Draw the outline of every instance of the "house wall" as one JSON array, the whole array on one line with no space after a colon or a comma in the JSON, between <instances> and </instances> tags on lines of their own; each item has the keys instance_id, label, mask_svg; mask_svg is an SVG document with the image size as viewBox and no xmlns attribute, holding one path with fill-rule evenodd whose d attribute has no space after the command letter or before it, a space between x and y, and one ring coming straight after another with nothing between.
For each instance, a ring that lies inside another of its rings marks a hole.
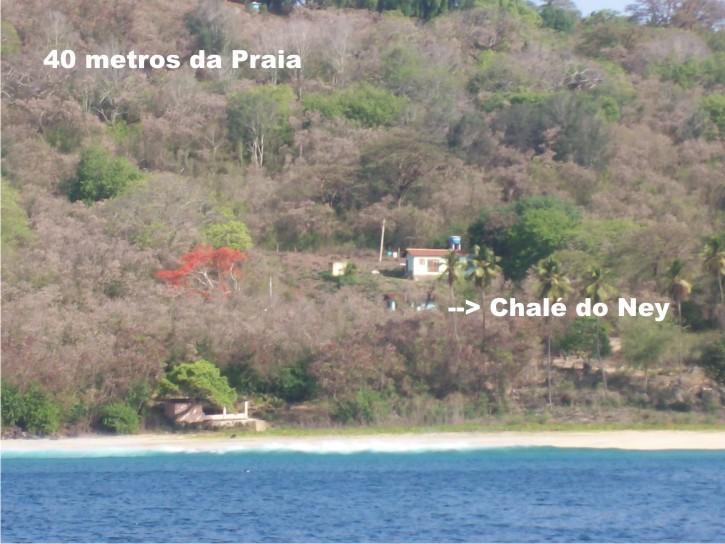
<instances>
[{"instance_id":1,"label":"house wall","mask_svg":"<svg viewBox=\"0 0 725 544\"><path fill-rule=\"evenodd\" d=\"M428 257L422 256L414 257L409 255L407 258L407 267L408 275L414 279L433 278L440 276L445 270L445 259L441 257ZM429 267L431 262L434 264L435 270L431 271Z\"/></svg>"}]
</instances>

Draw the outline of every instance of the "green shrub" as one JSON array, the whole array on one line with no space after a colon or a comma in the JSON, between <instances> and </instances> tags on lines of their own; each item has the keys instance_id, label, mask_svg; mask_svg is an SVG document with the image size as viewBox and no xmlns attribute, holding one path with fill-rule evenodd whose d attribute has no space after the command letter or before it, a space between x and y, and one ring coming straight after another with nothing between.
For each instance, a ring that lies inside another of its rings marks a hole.
<instances>
[{"instance_id":1,"label":"green shrub","mask_svg":"<svg viewBox=\"0 0 725 544\"><path fill-rule=\"evenodd\" d=\"M32 387L24 394L24 408L23 413L22 426L29 432L37 434L51 434L57 432L60 424L60 418L61 412L59 406L43 391L36 387Z\"/></svg>"},{"instance_id":2,"label":"green shrub","mask_svg":"<svg viewBox=\"0 0 725 544\"><path fill-rule=\"evenodd\" d=\"M142 414L144 413L146 406L152 396L153 390L147 381L139 381L131 387L126 396L126 403L134 409L137 413Z\"/></svg>"},{"instance_id":3,"label":"green shrub","mask_svg":"<svg viewBox=\"0 0 725 544\"><path fill-rule=\"evenodd\" d=\"M227 116L230 140L239 147L240 157L250 160L259 167L269 163L280 164L282 159L278 152L285 145L291 144L293 140L293 130L289 122L290 109L294 99L294 93L288 85L263 85L248 91L237 93L231 96L228 101Z\"/></svg>"},{"instance_id":4,"label":"green shrub","mask_svg":"<svg viewBox=\"0 0 725 544\"><path fill-rule=\"evenodd\" d=\"M580 215L576 208L570 204L551 197L532 197L519 200L515 205L503 210L504 221L508 226L502 225L501 217L495 217L496 214L483 213L480 218L469 227L468 232L470 243L492 248L496 254L502 257L502 266L505 276L515 281L521 281L526 275L530 267L540 260L547 257L557 250L562 248L575 236L580 220Z\"/></svg>"},{"instance_id":5,"label":"green shrub","mask_svg":"<svg viewBox=\"0 0 725 544\"><path fill-rule=\"evenodd\" d=\"M609 133L605 121L601 119L601 105L592 97L587 95L561 93L550 96L542 101L515 103L501 112L497 117L496 124L503 132L504 142L525 152L531 150L540 155L550 147L555 153L555 161L573 161L582 166L589 167L600 167L604 165L608 156ZM550 136L553 130L557 135L552 143ZM604 115L613 113L610 104Z\"/></svg>"},{"instance_id":6,"label":"green shrub","mask_svg":"<svg viewBox=\"0 0 725 544\"><path fill-rule=\"evenodd\" d=\"M383 401L378 393L365 389L360 389L354 397L339 400L335 403L331 412L331 417L336 421L343 423L352 423L369 424L375 422L376 408L376 404Z\"/></svg>"},{"instance_id":7,"label":"green shrub","mask_svg":"<svg viewBox=\"0 0 725 544\"><path fill-rule=\"evenodd\" d=\"M330 94L310 93L303 98L303 105L306 111L317 111L325 117L330 118L342 117L343 115L342 109L339 102L337 93Z\"/></svg>"},{"instance_id":8,"label":"green shrub","mask_svg":"<svg viewBox=\"0 0 725 544\"><path fill-rule=\"evenodd\" d=\"M83 128L79 125L66 120L61 120L48 127L44 131L44 136L47 142L62 153L69 153L78 149L81 145L84 135Z\"/></svg>"},{"instance_id":9,"label":"green shrub","mask_svg":"<svg viewBox=\"0 0 725 544\"><path fill-rule=\"evenodd\" d=\"M134 434L138 432L140 425L139 417L136 411L126 403L116 402L101 407L99 415L99 426L104 430L119 434Z\"/></svg>"},{"instance_id":10,"label":"green shrub","mask_svg":"<svg viewBox=\"0 0 725 544\"><path fill-rule=\"evenodd\" d=\"M719 93L713 93L704 98L701 103L704 111L717 128L720 137L725 139L725 94Z\"/></svg>"},{"instance_id":11,"label":"green shrub","mask_svg":"<svg viewBox=\"0 0 725 544\"><path fill-rule=\"evenodd\" d=\"M18 203L19 196L16 190L3 180L0 192L0 201L1 205L0 216L0 235L2 251L6 255L17 247L26 243L32 239L32 232L28 224L28 218L26 212Z\"/></svg>"},{"instance_id":12,"label":"green shrub","mask_svg":"<svg viewBox=\"0 0 725 544\"><path fill-rule=\"evenodd\" d=\"M684 62L678 62L666 61L656 65L653 71L663 79L675 82L683 88L688 89L699 84L708 87L725 84L725 53L716 53L703 60L689 59Z\"/></svg>"},{"instance_id":13,"label":"green shrub","mask_svg":"<svg viewBox=\"0 0 725 544\"><path fill-rule=\"evenodd\" d=\"M0 54L7 56L15 55L21 52L22 42L14 25L8 21L3 20L1 23L1 33L2 39L0 47Z\"/></svg>"},{"instance_id":14,"label":"green shrub","mask_svg":"<svg viewBox=\"0 0 725 544\"><path fill-rule=\"evenodd\" d=\"M204 50L208 53L213 53L217 54L222 52L228 40L227 32L222 17L211 7L215 4L204 4L200 3L197 8L187 14L185 18L186 27L193 36L195 36L198 48Z\"/></svg>"},{"instance_id":15,"label":"green shrub","mask_svg":"<svg viewBox=\"0 0 725 544\"><path fill-rule=\"evenodd\" d=\"M324 280L332 282L339 288L345 286L357 285L360 281L356 265L348 262L342 275L333 276L331 272L327 271L323 272L321 276Z\"/></svg>"},{"instance_id":16,"label":"green shrub","mask_svg":"<svg viewBox=\"0 0 725 544\"><path fill-rule=\"evenodd\" d=\"M132 123L128 123L125 119L120 119L108 127L109 133L120 150L133 151L138 144L142 136L142 126L140 122Z\"/></svg>"},{"instance_id":17,"label":"green shrub","mask_svg":"<svg viewBox=\"0 0 725 544\"><path fill-rule=\"evenodd\" d=\"M504 109L509 106L518 104L529 105L536 105L542 103L552 95L547 92L543 92L527 90L522 91L508 92L499 92L495 93L482 102L482 106L483 110L490 113L499 110Z\"/></svg>"},{"instance_id":18,"label":"green shrub","mask_svg":"<svg viewBox=\"0 0 725 544\"><path fill-rule=\"evenodd\" d=\"M609 10L600 10L583 20L583 28L579 36L577 48L580 53L593 57L601 57L611 50L621 48L628 50L634 47L637 41L642 34L639 30L638 26L616 12Z\"/></svg>"},{"instance_id":19,"label":"green shrub","mask_svg":"<svg viewBox=\"0 0 725 544\"><path fill-rule=\"evenodd\" d=\"M2 426L14 426L18 425L22 418L23 410L23 397L17 388L5 382L0 382L0 407L2 415Z\"/></svg>"},{"instance_id":20,"label":"green shrub","mask_svg":"<svg viewBox=\"0 0 725 544\"><path fill-rule=\"evenodd\" d=\"M594 317L579 317L574 320L563 334L555 338L553 347L557 351L581 356L587 360L597 356L606 357L611 353L611 347L606 324L602 321Z\"/></svg>"},{"instance_id":21,"label":"green shrub","mask_svg":"<svg viewBox=\"0 0 725 544\"><path fill-rule=\"evenodd\" d=\"M270 396L288 403L302 402L311 399L317 391L317 383L309 368L309 359L303 358L293 363L281 365L274 369L267 375L263 375L255 368L244 362L231 365L225 368L224 374L228 379L230 384L238 391L246 394Z\"/></svg>"},{"instance_id":22,"label":"green shrub","mask_svg":"<svg viewBox=\"0 0 725 544\"><path fill-rule=\"evenodd\" d=\"M622 347L621 352L625 360L633 366L644 370L645 382L645 390L647 386L647 380L650 369L658 365L663 365L674 358L671 348L678 332L673 324L666 321L658 323L648 319L634 318L627 321L622 327Z\"/></svg>"},{"instance_id":23,"label":"green shrub","mask_svg":"<svg viewBox=\"0 0 725 544\"><path fill-rule=\"evenodd\" d=\"M580 17L579 12L572 10L559 8L551 3L548 3L541 8L539 13L542 20L543 26L553 29L560 32L567 33L573 32Z\"/></svg>"},{"instance_id":24,"label":"green shrub","mask_svg":"<svg viewBox=\"0 0 725 544\"><path fill-rule=\"evenodd\" d=\"M525 93L530 91L528 86L530 82L525 72L516 64L514 59L508 55L488 50L479 55L477 69L471 78L467 86L469 92L476 95L482 92L491 93Z\"/></svg>"},{"instance_id":25,"label":"green shrub","mask_svg":"<svg viewBox=\"0 0 725 544\"><path fill-rule=\"evenodd\" d=\"M9 384L3 382L1 387L2 405L2 424L10 426L17 426L24 430L34 434L51 434L57 432L60 425L60 418L61 412L59 407L48 394L36 386L32 386L24 393Z\"/></svg>"},{"instance_id":26,"label":"green shrub","mask_svg":"<svg viewBox=\"0 0 725 544\"><path fill-rule=\"evenodd\" d=\"M366 83L348 88L326 96L317 94L310 95L304 99L305 109L318 111L327 117L344 117L368 127L393 125L400 117L407 103L407 99L396 96L388 91Z\"/></svg>"},{"instance_id":27,"label":"green shrub","mask_svg":"<svg viewBox=\"0 0 725 544\"><path fill-rule=\"evenodd\" d=\"M306 358L288 366L282 366L270 376L268 383L267 392L279 398L291 403L308 400L314 396L317 386L316 380L309 370L309 362Z\"/></svg>"},{"instance_id":28,"label":"green shrub","mask_svg":"<svg viewBox=\"0 0 725 544\"><path fill-rule=\"evenodd\" d=\"M160 382L160 393L167 396L182 395L197 400L211 403L219 408L233 406L236 400L236 393L229 385L227 378L221 375L219 368L209 361L202 359L194 362L182 363L172 368Z\"/></svg>"},{"instance_id":29,"label":"green shrub","mask_svg":"<svg viewBox=\"0 0 725 544\"><path fill-rule=\"evenodd\" d=\"M124 158L114 156L101 147L93 146L82 150L75 177L70 180L65 187L67 194L71 201L81 200L88 203L114 197L126 190L133 182L142 178L141 173L134 165Z\"/></svg>"},{"instance_id":30,"label":"green shrub","mask_svg":"<svg viewBox=\"0 0 725 544\"><path fill-rule=\"evenodd\" d=\"M711 343L704 348L698 360L697 364L704 369L708 376L721 385L725 385L725 337L719 340Z\"/></svg>"},{"instance_id":31,"label":"green shrub","mask_svg":"<svg viewBox=\"0 0 725 544\"><path fill-rule=\"evenodd\" d=\"M617 122L620 118L620 109L619 104L615 98L607 96L604 96L599 99L599 112L603 119L609 122Z\"/></svg>"},{"instance_id":32,"label":"green shrub","mask_svg":"<svg viewBox=\"0 0 725 544\"><path fill-rule=\"evenodd\" d=\"M229 247L243 252L252 246L252 239L247 227L243 222L237 220L233 220L225 223L218 223L207 226L204 230L205 240L216 248L223 247Z\"/></svg>"}]
</instances>

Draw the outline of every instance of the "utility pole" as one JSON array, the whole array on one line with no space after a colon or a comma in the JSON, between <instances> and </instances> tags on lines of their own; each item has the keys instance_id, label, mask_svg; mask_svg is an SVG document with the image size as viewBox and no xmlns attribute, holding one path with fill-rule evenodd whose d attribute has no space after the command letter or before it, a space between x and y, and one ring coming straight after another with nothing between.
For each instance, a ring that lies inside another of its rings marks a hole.
<instances>
[{"instance_id":1,"label":"utility pole","mask_svg":"<svg viewBox=\"0 0 725 544\"><path fill-rule=\"evenodd\" d=\"M379 254L379 262L382 262L384 243L384 241L386 220L385 217L382 222L381 231L380 249Z\"/></svg>"}]
</instances>

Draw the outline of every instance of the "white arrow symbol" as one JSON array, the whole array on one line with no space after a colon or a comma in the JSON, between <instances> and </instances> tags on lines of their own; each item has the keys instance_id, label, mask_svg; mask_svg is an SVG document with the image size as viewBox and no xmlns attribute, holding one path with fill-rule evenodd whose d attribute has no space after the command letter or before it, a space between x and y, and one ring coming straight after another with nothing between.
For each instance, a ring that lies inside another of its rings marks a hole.
<instances>
[{"instance_id":1,"label":"white arrow symbol","mask_svg":"<svg viewBox=\"0 0 725 544\"><path fill-rule=\"evenodd\" d=\"M460 307L448 307L448 311L452 313L465 313L466 316L480 309L480 305L474 302L465 299L465 303L468 308Z\"/></svg>"}]
</instances>

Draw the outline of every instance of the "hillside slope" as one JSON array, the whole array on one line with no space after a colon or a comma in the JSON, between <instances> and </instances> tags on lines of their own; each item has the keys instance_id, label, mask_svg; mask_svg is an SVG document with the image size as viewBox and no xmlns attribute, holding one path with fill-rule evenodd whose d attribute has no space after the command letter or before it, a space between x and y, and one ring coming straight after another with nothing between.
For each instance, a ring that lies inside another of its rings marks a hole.
<instances>
[{"instance_id":1,"label":"hillside slope","mask_svg":"<svg viewBox=\"0 0 725 544\"><path fill-rule=\"evenodd\" d=\"M251 12L240 3L192 0L106 3L34 0L5 2L3 13L2 370L3 398L17 400L18 415L3 411L3 423L36 432L99 427L104 407L118 402L153 426L157 420L149 408L167 371L181 363L205 359L216 364L240 398L252 398L263 414L308 423L443 423L485 419L495 414L548 412L565 419L618 419L640 409L694 411L723 419L725 356L722 281L725 240L725 44L723 32L639 25L604 11L560 27L521 2L483 2L424 21L393 12L297 8L287 15ZM449 235L462 235L468 253L477 245L494 250L501 268L483 293L536 301L542 290L541 260L555 258L557 275L570 279L570 300L581 300L597 268L608 295L675 303L666 321L499 318L451 315L445 307L482 294L465 276L417 283L401 277L400 258L376 259L382 219L386 222L385 249L444 248ZM89 53L178 54L185 63L177 70L52 70L41 62L52 49ZM229 60L232 50L299 53L303 69L191 69L186 61L200 48ZM357 269L340 279L328 275L331 261L350 261ZM557 361L547 374L547 338ZM438 310L416 311L428 298L436 301ZM398 310L389 312L384 296L396 299Z\"/></svg>"}]
</instances>

